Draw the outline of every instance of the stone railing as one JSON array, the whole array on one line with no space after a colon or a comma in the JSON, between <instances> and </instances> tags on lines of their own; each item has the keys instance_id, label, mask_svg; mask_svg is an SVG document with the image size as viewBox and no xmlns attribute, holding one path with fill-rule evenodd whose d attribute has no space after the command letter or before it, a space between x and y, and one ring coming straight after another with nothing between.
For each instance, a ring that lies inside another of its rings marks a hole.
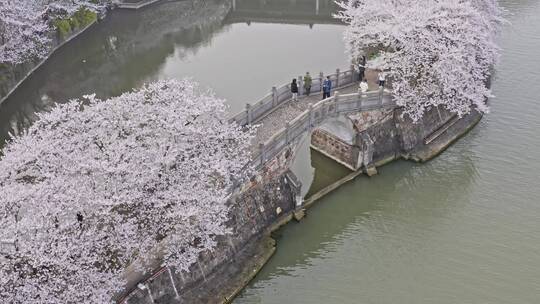
<instances>
[{"instance_id":1,"label":"stone railing","mask_svg":"<svg viewBox=\"0 0 540 304\"><path fill-rule=\"evenodd\" d=\"M273 87L270 92L254 104L246 104L246 108L229 119L233 121L243 126L255 123L292 98L292 94L290 90L290 84L285 84L278 87ZM322 72L316 76L312 75L312 80L311 93L317 93L322 92L322 84L324 79L328 76L330 76L333 88L337 89L344 86L347 86L355 82L358 77L358 75L352 66L350 69L342 72L338 68L334 74L324 75ZM299 76L297 80L299 92L298 95L301 96L305 95L303 81L303 76Z\"/></svg>"},{"instance_id":2,"label":"stone railing","mask_svg":"<svg viewBox=\"0 0 540 304\"><path fill-rule=\"evenodd\" d=\"M384 108L391 108L395 107L395 103L389 92L382 90L368 92L364 94L354 93L341 95L336 91L333 96L320 101L314 105L310 105L309 109L302 113L290 122L287 123L285 127L279 130L269 139L263 143L259 143L259 148L257 153L253 155L252 164L254 168L260 168L268 161L272 159L280 153L292 143L297 142L306 132L310 132L322 124L328 118L348 113L373 110Z\"/></svg>"}]
</instances>

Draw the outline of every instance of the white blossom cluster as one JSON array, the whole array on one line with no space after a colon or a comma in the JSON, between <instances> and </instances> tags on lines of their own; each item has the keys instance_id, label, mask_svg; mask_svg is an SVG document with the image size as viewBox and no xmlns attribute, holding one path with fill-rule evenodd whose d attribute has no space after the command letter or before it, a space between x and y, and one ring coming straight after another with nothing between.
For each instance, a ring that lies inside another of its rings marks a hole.
<instances>
[{"instance_id":1,"label":"white blossom cluster","mask_svg":"<svg viewBox=\"0 0 540 304\"><path fill-rule=\"evenodd\" d=\"M142 269L145 262L155 258L162 258L167 265L186 272L202 251L212 250L216 243L215 237L227 233L228 208L226 202L235 184L244 180L249 172L245 168L250 159L249 147L253 131L228 122L225 103L209 92L201 92L197 84L189 80L167 80L148 84L138 90L103 101L90 96L58 106L48 113L39 114L39 120L23 134L10 140L0 161L0 239L14 240L16 249L0 263L0 303L109 303L114 292L123 287L122 272L130 264Z\"/></svg>"},{"instance_id":2,"label":"white blossom cluster","mask_svg":"<svg viewBox=\"0 0 540 304\"><path fill-rule=\"evenodd\" d=\"M447 109L461 116L470 112L472 108L481 112L487 112L486 98L491 96L488 84L491 71L498 58L498 48L495 41L503 20L502 11L496 0L393 0L389 1L371 0L350 0L339 3L342 11L336 16L349 25L344 34L344 39L351 59L356 60L367 50L377 50L384 62L381 68L385 69L392 80L393 94L398 105L403 106L406 114L414 121L420 119L426 111L435 106L442 105Z\"/></svg>"},{"instance_id":3,"label":"white blossom cluster","mask_svg":"<svg viewBox=\"0 0 540 304\"><path fill-rule=\"evenodd\" d=\"M0 63L15 64L22 63L33 58L41 58L47 55L50 48L51 34L55 29L51 23L55 17L68 17L83 6L94 11L102 10L107 0L91 1L93 0L0 0Z\"/></svg>"}]
</instances>

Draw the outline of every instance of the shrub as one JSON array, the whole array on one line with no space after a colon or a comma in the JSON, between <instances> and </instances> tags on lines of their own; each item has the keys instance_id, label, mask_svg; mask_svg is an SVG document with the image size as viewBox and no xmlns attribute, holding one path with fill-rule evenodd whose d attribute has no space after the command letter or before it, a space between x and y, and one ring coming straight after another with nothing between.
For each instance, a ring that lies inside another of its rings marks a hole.
<instances>
[{"instance_id":1,"label":"shrub","mask_svg":"<svg viewBox=\"0 0 540 304\"><path fill-rule=\"evenodd\" d=\"M57 32L62 39L68 36L68 35L72 30L71 23L70 25L69 19L58 19L54 21L53 22L53 23L57 31Z\"/></svg>"},{"instance_id":2,"label":"shrub","mask_svg":"<svg viewBox=\"0 0 540 304\"><path fill-rule=\"evenodd\" d=\"M57 32L62 39L66 38L71 32L78 29L83 28L93 22L97 19L97 14L89 9L82 7L75 12L71 17L67 18L60 18L53 21L53 24L57 31Z\"/></svg>"}]
</instances>

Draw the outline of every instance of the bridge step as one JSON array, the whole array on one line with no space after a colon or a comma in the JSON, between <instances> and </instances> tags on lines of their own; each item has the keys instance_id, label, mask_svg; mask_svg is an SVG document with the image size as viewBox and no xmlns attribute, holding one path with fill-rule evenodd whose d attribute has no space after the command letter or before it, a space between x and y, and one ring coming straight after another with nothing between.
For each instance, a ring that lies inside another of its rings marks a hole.
<instances>
[{"instance_id":1,"label":"bridge step","mask_svg":"<svg viewBox=\"0 0 540 304\"><path fill-rule=\"evenodd\" d=\"M452 116L452 118L447 121L424 139L424 144L429 144L439 137L444 133L451 127L460 119L457 114L456 115Z\"/></svg>"}]
</instances>

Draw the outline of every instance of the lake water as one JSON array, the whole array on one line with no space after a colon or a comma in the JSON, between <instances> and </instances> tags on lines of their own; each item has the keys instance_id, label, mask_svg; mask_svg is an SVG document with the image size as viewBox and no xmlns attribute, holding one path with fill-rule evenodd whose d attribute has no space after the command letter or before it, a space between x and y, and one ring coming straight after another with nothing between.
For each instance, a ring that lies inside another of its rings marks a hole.
<instances>
[{"instance_id":1,"label":"lake water","mask_svg":"<svg viewBox=\"0 0 540 304\"><path fill-rule=\"evenodd\" d=\"M540 60L537 53L540 48L540 1L507 0L500 3L509 11L511 24L507 25L501 38L502 56L492 87L496 98L491 100L491 111L474 130L437 158L423 165L400 161L380 168L379 175L371 178L360 177L317 203L302 223L291 223L279 232L277 253L235 303L412 303L540 303L540 126ZM328 164L324 163L320 170L323 177L328 171Z\"/></svg>"},{"instance_id":2,"label":"lake water","mask_svg":"<svg viewBox=\"0 0 540 304\"><path fill-rule=\"evenodd\" d=\"M315 0L253 2L244 0L229 1L175 1L152 6L137 12L127 11L115 11L102 22L58 51L26 82L8 99L0 107L0 148L10 132L16 134L36 120L34 113L47 110L57 102L63 102L86 94L95 93L102 98L118 95L146 82L159 79L190 77L199 82L203 88L210 87L219 96L226 99L232 113L244 110L246 103L254 103L270 92L272 86L286 83L308 71L314 74L335 72L336 68L348 68L349 64L346 56L341 34L344 29L331 16L337 7L329 0L320 0L318 14Z\"/></svg>"},{"instance_id":3,"label":"lake water","mask_svg":"<svg viewBox=\"0 0 540 304\"><path fill-rule=\"evenodd\" d=\"M502 56L492 87L496 98L491 99L491 111L475 129L434 160L424 164L399 161L380 168L378 175L371 178L360 177L318 202L302 222L289 224L278 232L278 252L234 303L540 303L540 135L540 56L540 1L507 0L500 3L511 13L501 38ZM232 112L241 110L246 103L264 96L272 85L283 83L306 72L330 72L348 65L341 37L343 27L330 18L336 5L324 0L275 0L259 1L238 0L234 1L180 1L153 6L138 12L117 12L58 52L9 99L0 106L0 147L10 132L17 133L32 123L37 112L49 109L55 103L95 91L100 97L114 96L154 79L191 76L227 99ZM310 155L306 144L294 168L305 183L305 193L314 176L316 184L327 183L347 172L319 155Z\"/></svg>"}]
</instances>

